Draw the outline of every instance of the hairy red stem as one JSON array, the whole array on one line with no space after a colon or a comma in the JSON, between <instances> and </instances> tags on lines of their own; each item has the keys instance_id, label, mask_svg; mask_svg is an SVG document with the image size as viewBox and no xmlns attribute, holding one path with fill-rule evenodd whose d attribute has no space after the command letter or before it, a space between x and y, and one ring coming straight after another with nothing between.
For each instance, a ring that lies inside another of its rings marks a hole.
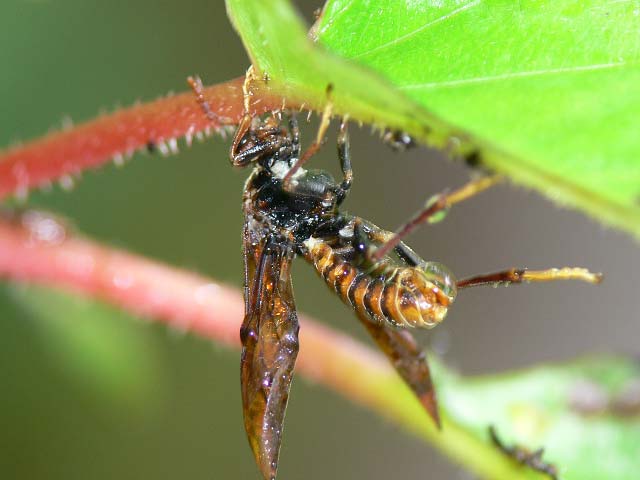
<instances>
[{"instance_id":1,"label":"hairy red stem","mask_svg":"<svg viewBox=\"0 0 640 480\"><path fill-rule=\"evenodd\" d=\"M0 277L47 286L60 287L106 301L136 315L140 315L234 348L239 348L239 330L244 312L244 303L238 289L226 286L207 278L99 244L69 233L61 223L49 215L31 211L17 217L0 220ZM321 325L305 316L301 316L301 348L297 370L308 378L327 385L362 404L376 402L375 388L363 388L363 384L380 382L380 376L394 375L384 358L346 335Z\"/></svg>"},{"instance_id":2,"label":"hairy red stem","mask_svg":"<svg viewBox=\"0 0 640 480\"><path fill-rule=\"evenodd\" d=\"M239 329L245 307L239 290L218 283L210 279L96 243L71 234L53 216L31 211L19 216L0 217L0 278L62 288L103 300L134 314L141 315L233 348L239 348ZM308 379L321 383L355 402L391 419L430 442L483 477L501 479L529 478L527 473L491 445L474 437L444 416L445 429L437 431L419 403L383 357L350 337L301 315L300 348L296 371Z\"/></svg>"},{"instance_id":3,"label":"hairy red stem","mask_svg":"<svg viewBox=\"0 0 640 480\"><path fill-rule=\"evenodd\" d=\"M10 195L24 196L30 189L46 186L59 179L78 174L84 170L98 167L111 160L123 160L139 149L155 149L171 151L177 140L184 137L189 145L193 136L218 129L226 124L236 124L243 114L242 84L245 78L239 78L228 82L205 88L203 94L213 113L220 117L220 121L210 120L205 114L192 91L164 98L148 103L127 108L76 126L70 130L52 133L23 145L0 152L0 199ZM253 99L252 105L253 113L260 114L279 107L282 103L282 99L270 93L267 88L263 86Z\"/></svg>"}]
</instances>

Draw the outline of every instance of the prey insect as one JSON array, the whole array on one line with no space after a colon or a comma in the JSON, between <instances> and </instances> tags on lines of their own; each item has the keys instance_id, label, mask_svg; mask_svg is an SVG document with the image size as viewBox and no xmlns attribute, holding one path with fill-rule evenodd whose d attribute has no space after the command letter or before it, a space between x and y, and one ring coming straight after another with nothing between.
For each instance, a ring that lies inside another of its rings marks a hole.
<instances>
[{"instance_id":1,"label":"prey insect","mask_svg":"<svg viewBox=\"0 0 640 480\"><path fill-rule=\"evenodd\" d=\"M557 467L543 460L544 448L532 451L517 445L508 446L500 439L494 426L489 426L489 436L491 441L499 450L519 464L530 468L536 471L547 475L552 480L557 480L558 476Z\"/></svg>"},{"instance_id":2,"label":"prey insect","mask_svg":"<svg viewBox=\"0 0 640 480\"><path fill-rule=\"evenodd\" d=\"M231 147L231 162L236 167L254 166L244 188L243 199L244 224L243 236L245 317L241 329L241 384L245 431L264 479L275 480L285 412L298 349L298 323L290 275L291 263L297 254L309 261L332 290L350 307L438 426L440 422L435 392L426 358L409 329L434 327L443 320L459 289L486 284L504 284L565 279L577 279L597 284L601 277L579 268L570 268L533 271L513 269L459 281L443 264L423 260L403 242L404 238L422 223L432 220L446 209L488 188L500 179L496 177L479 178L452 192L436 196L413 218L394 233L383 230L367 220L341 212L339 208L347 196L353 179L347 125L343 120L338 134L337 147L343 178L338 182L325 170L307 170L301 167L321 145L331 112L330 107L325 112L316 141L302 154L296 117L281 111L262 119L246 114L240 123ZM189 79L199 102L203 102L200 81ZM212 111L203 107L207 116Z\"/></svg>"}]
</instances>

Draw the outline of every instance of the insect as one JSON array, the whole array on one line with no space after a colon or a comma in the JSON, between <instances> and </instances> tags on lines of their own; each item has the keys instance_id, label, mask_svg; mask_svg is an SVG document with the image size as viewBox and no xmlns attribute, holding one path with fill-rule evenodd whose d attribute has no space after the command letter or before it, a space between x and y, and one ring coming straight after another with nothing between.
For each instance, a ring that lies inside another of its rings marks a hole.
<instances>
[{"instance_id":1,"label":"insect","mask_svg":"<svg viewBox=\"0 0 640 480\"><path fill-rule=\"evenodd\" d=\"M296 117L283 111L262 119L246 114L240 123L232 144L231 161L235 167L254 167L244 187L243 200L244 223L243 240L245 317L241 328L241 384L245 430L259 468L265 480L275 480L285 411L298 349L298 323L289 269L295 256L303 256L344 302L355 310L357 316L400 375L413 391L435 423L440 425L435 392L426 358L409 329L434 327L443 320L459 289L488 284L492 285L577 278L595 284L601 277L578 267L535 271L512 269L459 281L443 264L423 260L402 240L420 224L432 220L451 206L488 188L499 180L495 177L479 178L450 193L436 196L413 218L394 233L383 230L367 220L341 212L339 208L347 196L353 179L347 123L341 122L337 144L343 179L337 183L327 171L303 169L302 165L321 145L331 111L327 108L315 142L302 154ZM204 102L200 80L189 79L199 104ZM209 116L212 110L203 105L204 112Z\"/></svg>"},{"instance_id":2,"label":"insect","mask_svg":"<svg viewBox=\"0 0 640 480\"><path fill-rule=\"evenodd\" d=\"M557 480L558 471L556 466L547 462L542 459L544 452L544 447L533 451L517 445L508 446L500 439L494 426L490 426L488 430L491 442L504 454L523 466L527 466L534 470L547 475L553 480Z\"/></svg>"}]
</instances>

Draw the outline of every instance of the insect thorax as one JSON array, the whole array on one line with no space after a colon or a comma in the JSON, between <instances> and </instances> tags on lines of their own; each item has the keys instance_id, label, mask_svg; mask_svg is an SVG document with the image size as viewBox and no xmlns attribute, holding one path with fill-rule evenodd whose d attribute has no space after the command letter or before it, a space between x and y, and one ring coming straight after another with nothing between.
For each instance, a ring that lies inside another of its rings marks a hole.
<instances>
[{"instance_id":1,"label":"insect thorax","mask_svg":"<svg viewBox=\"0 0 640 480\"><path fill-rule=\"evenodd\" d=\"M289 238L298 245L316 231L320 225L336 216L337 212L337 200L336 191L338 186L331 175L326 171L300 169L285 188L284 177L289 170L289 161L276 161L271 167L257 166L247 181L244 198L246 212L263 224L274 234L280 234Z\"/></svg>"}]
</instances>

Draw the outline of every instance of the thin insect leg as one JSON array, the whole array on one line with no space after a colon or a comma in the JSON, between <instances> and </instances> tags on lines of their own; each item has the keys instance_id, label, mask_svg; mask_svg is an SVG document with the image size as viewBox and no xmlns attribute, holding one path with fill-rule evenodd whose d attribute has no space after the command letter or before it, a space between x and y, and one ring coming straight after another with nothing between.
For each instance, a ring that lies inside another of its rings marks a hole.
<instances>
[{"instance_id":1,"label":"thin insect leg","mask_svg":"<svg viewBox=\"0 0 640 480\"><path fill-rule=\"evenodd\" d=\"M415 267L424 262L423 260L416 252L403 242L400 242L393 248L396 253L408 266ZM373 242L379 245L384 244L393 238L394 234L382 229L368 222L366 224L366 229L362 228L367 237Z\"/></svg>"},{"instance_id":2,"label":"thin insect leg","mask_svg":"<svg viewBox=\"0 0 640 480\"><path fill-rule=\"evenodd\" d=\"M502 177L495 175L472 180L462 187L450 193L437 195L434 200L428 201L424 208L420 211L404 225L399 228L391 239L372 253L372 261L378 261L386 255L407 236L415 230L420 225L431 220L439 213L449 208L453 205L469 198L487 189L501 181Z\"/></svg>"},{"instance_id":3,"label":"thin insect leg","mask_svg":"<svg viewBox=\"0 0 640 480\"><path fill-rule=\"evenodd\" d=\"M424 262L422 258L408 246L401 241L395 248L397 254L408 266L415 267Z\"/></svg>"},{"instance_id":4,"label":"thin insect leg","mask_svg":"<svg viewBox=\"0 0 640 480\"><path fill-rule=\"evenodd\" d=\"M251 84L255 78L255 71L253 65L250 65L246 71L242 89L243 93L243 97L244 115L249 115L250 109L250 101L252 93L251 90Z\"/></svg>"},{"instance_id":5,"label":"thin insect leg","mask_svg":"<svg viewBox=\"0 0 640 480\"><path fill-rule=\"evenodd\" d=\"M457 285L459 289L485 285L508 285L514 283L545 282L561 280L578 280L593 284L601 283L603 277L601 273L593 273L586 269L582 268L565 267L563 268L553 268L545 270L536 270L518 269L514 268L507 270L473 277L459 281Z\"/></svg>"},{"instance_id":6,"label":"thin insect leg","mask_svg":"<svg viewBox=\"0 0 640 480\"><path fill-rule=\"evenodd\" d=\"M211 122L215 122L220 124L225 123L232 123L231 119L226 117L222 117L214 113L204 95L204 88L201 80L199 76L192 77L188 76L187 81L195 96L198 103L206 116Z\"/></svg>"},{"instance_id":7,"label":"thin insect leg","mask_svg":"<svg viewBox=\"0 0 640 480\"><path fill-rule=\"evenodd\" d=\"M295 113L291 112L289 115L289 129L291 134L292 140L293 154L297 157L300 152L300 135L298 123Z\"/></svg>"},{"instance_id":8,"label":"thin insect leg","mask_svg":"<svg viewBox=\"0 0 640 480\"><path fill-rule=\"evenodd\" d=\"M339 206L347 195L350 188L351 188L353 177L353 172L351 164L350 149L350 144L347 125L347 119L345 116L341 123L337 143L338 155L340 162L343 175L343 180L337 193L338 197L338 204Z\"/></svg>"},{"instance_id":9,"label":"thin insect leg","mask_svg":"<svg viewBox=\"0 0 640 480\"><path fill-rule=\"evenodd\" d=\"M316 139L302 155L291 168L285 176L283 180L286 189L291 179L307 160L317 153L323 142L326 131L329 125L333 109L333 103L328 102L324 110Z\"/></svg>"},{"instance_id":10,"label":"thin insect leg","mask_svg":"<svg viewBox=\"0 0 640 480\"><path fill-rule=\"evenodd\" d=\"M264 141L253 146L239 153L235 150L233 148L231 154L232 164L235 166L239 166L241 167L247 165L250 161L266 152L275 151L278 149L281 144L280 139L273 139L275 140Z\"/></svg>"},{"instance_id":11,"label":"thin insect leg","mask_svg":"<svg viewBox=\"0 0 640 480\"><path fill-rule=\"evenodd\" d=\"M253 80L255 75L252 64L247 70L242 88L243 94L243 116L239 123L232 142L231 153L231 158L234 165L243 165L242 161L236 161L236 157L240 143L247 132L251 129L252 125L253 117L250 113L250 98L251 96L250 85Z\"/></svg>"},{"instance_id":12,"label":"thin insect leg","mask_svg":"<svg viewBox=\"0 0 640 480\"><path fill-rule=\"evenodd\" d=\"M394 234L382 229L375 225L367 221L360 218L356 218L353 225L354 237L354 247L357 252L368 257L370 261L371 253L375 251L375 245L380 245L384 244L393 238ZM393 248L397 255L409 266L414 267L424 262L423 259L408 246L403 242L401 242Z\"/></svg>"},{"instance_id":13,"label":"thin insect leg","mask_svg":"<svg viewBox=\"0 0 640 480\"><path fill-rule=\"evenodd\" d=\"M399 130L394 130L387 128L383 133L382 140L383 138L383 142L390 146L393 150L398 151L404 151L408 149L416 146L415 140L407 133L403 131Z\"/></svg>"},{"instance_id":14,"label":"thin insect leg","mask_svg":"<svg viewBox=\"0 0 640 480\"><path fill-rule=\"evenodd\" d=\"M546 462L541 458L544 453L543 448L531 452L522 447L516 446L508 446L503 443L499 437L493 425L489 426L489 434L491 441L500 451L520 464L528 467L534 470L548 475L553 480L557 480L557 469L555 465Z\"/></svg>"}]
</instances>

